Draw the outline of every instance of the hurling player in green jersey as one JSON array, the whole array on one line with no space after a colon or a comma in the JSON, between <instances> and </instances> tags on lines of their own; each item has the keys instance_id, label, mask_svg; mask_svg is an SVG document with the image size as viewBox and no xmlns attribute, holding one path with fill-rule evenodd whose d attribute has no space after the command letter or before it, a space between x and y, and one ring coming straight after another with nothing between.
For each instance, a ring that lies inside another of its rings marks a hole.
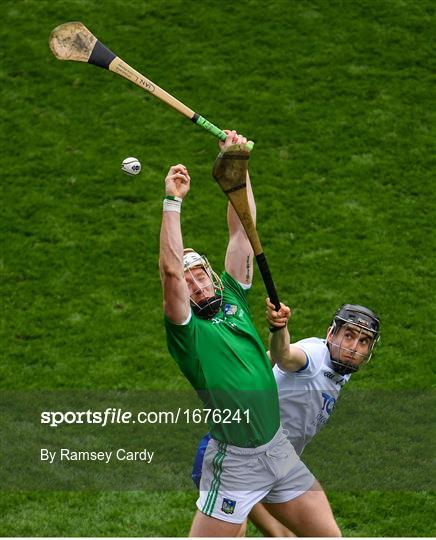
<instances>
[{"instance_id":1,"label":"hurling player in green jersey","mask_svg":"<svg viewBox=\"0 0 436 540\"><path fill-rule=\"evenodd\" d=\"M338 536L341 531L324 525L334 521L332 516L319 527L314 515L314 505L319 512L320 501L309 494L315 478L300 460L280 424L277 388L268 357L252 321L247 300L253 273L253 251L240 221L230 204L227 215L229 238L225 259L225 270L220 277L213 271L206 258L190 248L184 250L180 219L182 203L190 188L190 177L185 165L171 166L165 181L165 193L160 241L160 271L163 290L164 319L169 351L183 373L208 407L219 413L210 418L211 438L205 451L196 512L190 532L190 536L237 536L252 507L261 500L269 503L283 515L298 515L304 526L298 527L296 523L287 523L311 536ZM233 131L227 131L227 140L219 145L223 156L229 148L226 161L236 160L235 145L247 152L246 138ZM254 220L256 211L248 172L245 179L251 212ZM223 422L223 411L230 411L230 422ZM235 161L228 167L238 167ZM331 513L327 502L326 511Z\"/></svg>"}]
</instances>

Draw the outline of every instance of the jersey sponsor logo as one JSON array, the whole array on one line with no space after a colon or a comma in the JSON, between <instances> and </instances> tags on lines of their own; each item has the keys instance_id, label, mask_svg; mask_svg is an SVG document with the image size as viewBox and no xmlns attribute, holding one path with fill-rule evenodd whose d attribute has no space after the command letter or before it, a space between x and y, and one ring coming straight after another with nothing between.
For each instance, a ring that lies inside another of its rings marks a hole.
<instances>
[{"instance_id":1,"label":"jersey sponsor logo","mask_svg":"<svg viewBox=\"0 0 436 540\"><path fill-rule=\"evenodd\" d=\"M231 316L236 314L238 307L237 305L227 304L224 307L224 315L227 316Z\"/></svg>"},{"instance_id":2,"label":"jersey sponsor logo","mask_svg":"<svg viewBox=\"0 0 436 540\"><path fill-rule=\"evenodd\" d=\"M236 501L227 498L223 498L222 506L221 509L224 513L229 514L233 514L235 509L236 503Z\"/></svg>"},{"instance_id":3,"label":"jersey sponsor logo","mask_svg":"<svg viewBox=\"0 0 436 540\"><path fill-rule=\"evenodd\" d=\"M332 396L325 392L322 392L323 403L321 409L311 423L315 427L321 426L327 423L331 414L332 413L336 403L336 399Z\"/></svg>"},{"instance_id":4,"label":"jersey sponsor logo","mask_svg":"<svg viewBox=\"0 0 436 540\"><path fill-rule=\"evenodd\" d=\"M234 329L238 329L238 326L234 323L225 319L212 318L211 321L214 326L216 324L227 323L227 325Z\"/></svg>"},{"instance_id":5,"label":"jersey sponsor logo","mask_svg":"<svg viewBox=\"0 0 436 540\"><path fill-rule=\"evenodd\" d=\"M322 411L326 411L329 415L331 414L334 408L336 403L336 399L332 396L326 393L327 392L322 392L323 401L322 410Z\"/></svg>"},{"instance_id":6,"label":"jersey sponsor logo","mask_svg":"<svg viewBox=\"0 0 436 540\"><path fill-rule=\"evenodd\" d=\"M316 416L313 422L312 423L313 426L317 427L320 425L325 425L327 422L329 418L328 414L327 416L323 411L320 411Z\"/></svg>"}]
</instances>

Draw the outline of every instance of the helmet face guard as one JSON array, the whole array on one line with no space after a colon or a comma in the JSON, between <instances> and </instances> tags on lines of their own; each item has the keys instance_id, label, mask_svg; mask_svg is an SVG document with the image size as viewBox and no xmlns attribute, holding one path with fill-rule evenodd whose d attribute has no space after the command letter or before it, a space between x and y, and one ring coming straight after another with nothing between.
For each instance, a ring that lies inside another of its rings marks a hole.
<instances>
[{"instance_id":1,"label":"helmet face guard","mask_svg":"<svg viewBox=\"0 0 436 540\"><path fill-rule=\"evenodd\" d=\"M200 255L191 249L188 248L184 250L183 262L184 272L189 272L192 281L196 288L190 296L190 301L193 312L198 317L204 319L210 319L219 312L222 304L223 285L218 275L213 270L206 257ZM192 271L195 268L201 268L206 274L210 281L210 283L203 284L198 281ZM207 297L204 291L212 285L215 292L213 296ZM194 300L193 296L200 292L204 294L204 299L200 300Z\"/></svg>"},{"instance_id":2,"label":"helmet face guard","mask_svg":"<svg viewBox=\"0 0 436 540\"><path fill-rule=\"evenodd\" d=\"M327 345L329 349L333 368L336 372L342 375L353 373L370 361L374 349L380 337L380 320L374 312L367 308L362 306L350 304L346 304L337 310L332 322L330 330L327 337ZM353 339L357 342L364 336L368 337L371 341L368 350L364 356L357 352L356 349L349 349L342 345L346 335L342 336L340 342L331 343L328 338L337 336L341 328L348 328L354 332L355 336ZM345 351L350 358L340 360L341 351ZM359 356L362 360L357 364L353 363L353 360ZM339 353L338 357L335 356L333 349L337 349Z\"/></svg>"}]
</instances>

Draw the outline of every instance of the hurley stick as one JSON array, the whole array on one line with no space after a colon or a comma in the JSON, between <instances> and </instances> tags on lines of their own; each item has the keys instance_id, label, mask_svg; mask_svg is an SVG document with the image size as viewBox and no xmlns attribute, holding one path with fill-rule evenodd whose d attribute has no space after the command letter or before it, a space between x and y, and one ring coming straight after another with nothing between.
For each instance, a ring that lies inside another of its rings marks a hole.
<instances>
[{"instance_id":1,"label":"hurley stick","mask_svg":"<svg viewBox=\"0 0 436 540\"><path fill-rule=\"evenodd\" d=\"M111 71L129 80L146 91L150 93L195 123L211 133L223 141L226 139L226 133L195 112L133 68L117 56L99 41L81 22L68 22L57 27L52 31L49 41L50 49L58 60L66 60L86 62ZM251 150L253 144L248 146Z\"/></svg>"},{"instance_id":2,"label":"hurley stick","mask_svg":"<svg viewBox=\"0 0 436 540\"><path fill-rule=\"evenodd\" d=\"M250 152L248 146L243 144L235 144L220 152L214 164L212 174L214 178L228 198L236 212L243 226L255 254L256 260L266 288L269 297L277 312L280 308L280 303L274 282L273 281L251 213L247 196L246 179Z\"/></svg>"}]
</instances>

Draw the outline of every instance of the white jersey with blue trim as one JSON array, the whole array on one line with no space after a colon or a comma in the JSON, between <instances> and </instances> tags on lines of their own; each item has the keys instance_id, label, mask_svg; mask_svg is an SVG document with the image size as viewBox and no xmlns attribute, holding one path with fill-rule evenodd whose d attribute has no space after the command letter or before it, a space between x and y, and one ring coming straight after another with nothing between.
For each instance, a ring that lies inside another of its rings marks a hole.
<instances>
[{"instance_id":1,"label":"white jersey with blue trim","mask_svg":"<svg viewBox=\"0 0 436 540\"><path fill-rule=\"evenodd\" d=\"M325 340L317 338L307 338L293 344L305 352L307 360L305 367L296 372L283 371L276 364L273 369L278 388L281 419L282 426L289 432L288 438L300 456L305 447L318 432L327 422L333 410L342 387L349 380L351 375L340 375L333 370L330 363L330 354Z\"/></svg>"}]
</instances>

